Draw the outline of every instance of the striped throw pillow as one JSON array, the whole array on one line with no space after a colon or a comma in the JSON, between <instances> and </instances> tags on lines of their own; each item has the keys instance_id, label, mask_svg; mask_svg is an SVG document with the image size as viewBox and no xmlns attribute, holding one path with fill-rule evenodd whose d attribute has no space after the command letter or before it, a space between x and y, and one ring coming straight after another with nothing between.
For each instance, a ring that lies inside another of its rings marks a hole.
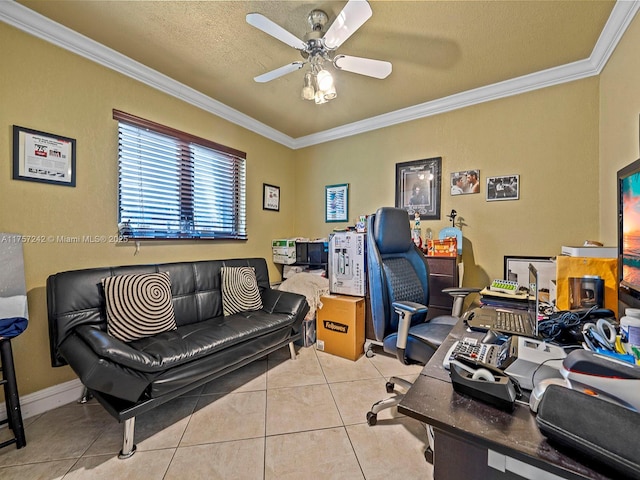
<instances>
[{"instance_id":1,"label":"striped throw pillow","mask_svg":"<svg viewBox=\"0 0 640 480\"><path fill-rule=\"evenodd\" d=\"M170 275L166 272L148 274L133 274L113 276L102 279L105 294L107 318L107 330L109 334L123 341L127 342L159 333L176 329L175 315L172 301Z\"/></svg>"},{"instance_id":2,"label":"striped throw pillow","mask_svg":"<svg viewBox=\"0 0 640 480\"><path fill-rule=\"evenodd\" d=\"M262 302L258 286L254 267L221 267L221 281L223 312L225 316L244 311L250 311L262 309Z\"/></svg>"}]
</instances>

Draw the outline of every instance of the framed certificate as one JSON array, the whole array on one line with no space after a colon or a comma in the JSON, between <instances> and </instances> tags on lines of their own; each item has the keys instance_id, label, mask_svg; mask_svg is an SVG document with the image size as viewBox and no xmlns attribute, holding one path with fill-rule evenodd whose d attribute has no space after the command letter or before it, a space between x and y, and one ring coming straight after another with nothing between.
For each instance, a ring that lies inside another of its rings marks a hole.
<instances>
[{"instance_id":1,"label":"framed certificate","mask_svg":"<svg viewBox=\"0 0 640 480\"><path fill-rule=\"evenodd\" d=\"M76 140L70 138L13 125L13 179L53 184L72 187L76 187Z\"/></svg>"}]
</instances>

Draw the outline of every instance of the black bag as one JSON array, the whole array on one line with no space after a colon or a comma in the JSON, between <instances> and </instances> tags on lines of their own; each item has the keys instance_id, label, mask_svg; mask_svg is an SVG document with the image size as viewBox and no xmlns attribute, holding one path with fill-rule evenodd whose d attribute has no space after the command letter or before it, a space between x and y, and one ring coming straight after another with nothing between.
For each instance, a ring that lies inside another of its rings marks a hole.
<instances>
[{"instance_id":1,"label":"black bag","mask_svg":"<svg viewBox=\"0 0 640 480\"><path fill-rule=\"evenodd\" d=\"M640 431L640 413L589 395L557 385L550 385L545 392L539 406L536 422L541 431L552 443L556 443L559 448L567 448L580 455L583 460L597 462L611 470L604 473L613 478L621 478L621 475L634 479L640 478L640 443L637 436Z\"/></svg>"}]
</instances>

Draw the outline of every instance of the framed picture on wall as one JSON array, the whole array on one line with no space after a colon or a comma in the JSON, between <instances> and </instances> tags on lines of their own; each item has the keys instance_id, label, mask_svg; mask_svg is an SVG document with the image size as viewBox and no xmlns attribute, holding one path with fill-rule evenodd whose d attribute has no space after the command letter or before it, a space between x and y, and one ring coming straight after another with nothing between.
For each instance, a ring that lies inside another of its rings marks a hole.
<instances>
[{"instance_id":1,"label":"framed picture on wall","mask_svg":"<svg viewBox=\"0 0 640 480\"><path fill-rule=\"evenodd\" d=\"M13 179L53 184L58 185L76 187L76 140L70 138L13 125Z\"/></svg>"},{"instance_id":2,"label":"framed picture on wall","mask_svg":"<svg viewBox=\"0 0 640 480\"><path fill-rule=\"evenodd\" d=\"M480 185L479 181L480 177L480 172L477 168L473 170L467 170L450 173L450 195L460 195L478 193L480 192Z\"/></svg>"},{"instance_id":3,"label":"framed picture on wall","mask_svg":"<svg viewBox=\"0 0 640 480\"><path fill-rule=\"evenodd\" d=\"M487 177L486 184L486 201L518 200L520 191L519 184L519 175L505 175L507 176Z\"/></svg>"},{"instance_id":4,"label":"framed picture on wall","mask_svg":"<svg viewBox=\"0 0 640 480\"><path fill-rule=\"evenodd\" d=\"M396 197L395 206L406 210L412 219L417 212L422 220L440 220L441 167L442 157L436 157L427 159L405 162L396 164Z\"/></svg>"},{"instance_id":5,"label":"framed picture on wall","mask_svg":"<svg viewBox=\"0 0 640 480\"><path fill-rule=\"evenodd\" d=\"M279 211L280 197L280 187L272 185L267 184L263 184L263 209L268 210Z\"/></svg>"},{"instance_id":6,"label":"framed picture on wall","mask_svg":"<svg viewBox=\"0 0 640 480\"><path fill-rule=\"evenodd\" d=\"M348 184L339 184L337 185L329 185L325 187L325 222L344 222L348 221Z\"/></svg>"}]
</instances>

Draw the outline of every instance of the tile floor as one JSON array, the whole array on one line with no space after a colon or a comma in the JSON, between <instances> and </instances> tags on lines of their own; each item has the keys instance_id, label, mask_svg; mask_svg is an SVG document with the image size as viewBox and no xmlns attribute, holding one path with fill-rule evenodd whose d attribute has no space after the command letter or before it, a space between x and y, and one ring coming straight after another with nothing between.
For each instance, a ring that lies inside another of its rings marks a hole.
<instances>
[{"instance_id":1,"label":"tile floor","mask_svg":"<svg viewBox=\"0 0 640 480\"><path fill-rule=\"evenodd\" d=\"M308 348L299 348L297 361L290 360L288 348L281 349L268 357L210 383L138 417L136 421L136 454L126 461L116 458L122 442L122 427L94 400L87 404L69 404L24 421L27 446L19 450L13 445L0 449L0 478L4 480L146 479L289 479L312 478L333 479L432 479L432 467L423 459L426 437L424 425L415 420L401 415L394 409L380 412L376 426L368 427L365 416L374 401L386 397L385 379L395 374L413 381L421 370L420 366L403 366L396 359L379 354L370 359L363 356L355 362ZM10 437L5 428L0 431L0 442Z\"/></svg>"}]
</instances>

